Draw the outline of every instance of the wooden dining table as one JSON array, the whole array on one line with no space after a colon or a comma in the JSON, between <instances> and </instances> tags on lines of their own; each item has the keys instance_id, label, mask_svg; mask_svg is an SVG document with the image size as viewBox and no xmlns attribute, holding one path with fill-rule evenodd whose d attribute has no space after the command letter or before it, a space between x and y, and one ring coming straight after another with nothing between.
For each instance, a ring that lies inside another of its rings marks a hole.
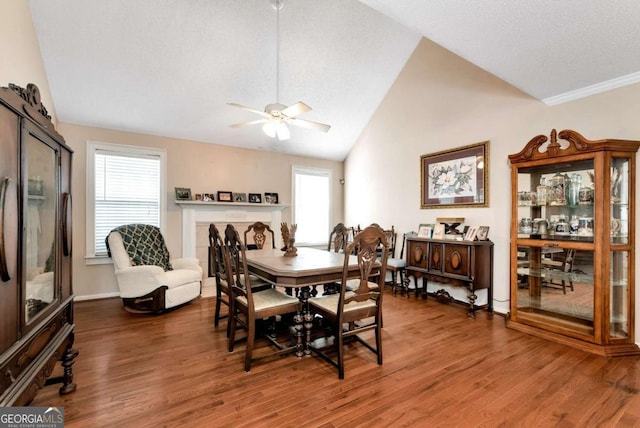
<instances>
[{"instance_id":1,"label":"wooden dining table","mask_svg":"<svg viewBox=\"0 0 640 428\"><path fill-rule=\"evenodd\" d=\"M302 310L294 316L294 325L296 337L296 356L310 355L311 330L313 325L313 315L309 309L308 300L311 296L311 287L318 285L339 281L342 279L345 254L305 247L297 248L297 255L291 257L285 256L283 251L276 249L267 249L246 251L245 255L249 272L254 275L278 287L283 287L289 289L299 289L298 296L302 304ZM356 256L350 255L348 278L359 277L359 269ZM305 335L307 340L302 341Z\"/></svg>"}]
</instances>

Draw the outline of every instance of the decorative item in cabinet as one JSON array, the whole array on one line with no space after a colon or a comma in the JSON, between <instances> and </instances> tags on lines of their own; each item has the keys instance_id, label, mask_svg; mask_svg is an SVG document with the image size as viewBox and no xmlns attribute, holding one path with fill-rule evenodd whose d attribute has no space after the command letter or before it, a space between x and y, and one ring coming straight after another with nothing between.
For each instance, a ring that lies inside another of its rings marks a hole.
<instances>
[{"instance_id":1,"label":"decorative item in cabinet","mask_svg":"<svg viewBox=\"0 0 640 428\"><path fill-rule=\"evenodd\" d=\"M558 133L553 129L549 138L541 134L530 140L521 152L509 156L512 168L511 275L509 327L605 356L640 355L640 349L635 343L635 192L635 163L640 141L610 139L589 141L575 131L565 130ZM547 205L522 207L516 197L524 192L536 192L542 182L549 183ZM547 233L540 233L544 221L548 222ZM533 220L532 233L525 233ZM560 145L557 138L569 143ZM584 184L590 179L592 184Z\"/></svg>"}]
</instances>

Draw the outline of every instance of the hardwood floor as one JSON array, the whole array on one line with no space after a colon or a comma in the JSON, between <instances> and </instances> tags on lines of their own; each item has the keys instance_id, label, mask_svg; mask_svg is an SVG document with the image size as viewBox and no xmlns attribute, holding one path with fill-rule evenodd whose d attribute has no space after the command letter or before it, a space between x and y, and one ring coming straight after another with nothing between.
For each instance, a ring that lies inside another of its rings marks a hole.
<instances>
[{"instance_id":1,"label":"hardwood floor","mask_svg":"<svg viewBox=\"0 0 640 428\"><path fill-rule=\"evenodd\" d=\"M133 315L123 311L120 299L80 302L76 304L76 347L80 353L73 368L78 391L59 397L57 385L48 386L39 393L32 406L65 406L65 427L173 427L306 426L310 427L367 426L478 426L485 427L542 426L574 427L599 426L640 426L640 358L606 359L505 328L504 318L480 312L476 320L469 320L463 307L384 293L383 366L377 366L374 354L355 343L346 353L344 381L338 380L336 369L317 357L297 358L293 355L257 362L249 374L243 371L244 345L240 344L231 355L226 349L225 320L217 329L213 327L214 298L206 298L162 316Z\"/></svg>"}]
</instances>

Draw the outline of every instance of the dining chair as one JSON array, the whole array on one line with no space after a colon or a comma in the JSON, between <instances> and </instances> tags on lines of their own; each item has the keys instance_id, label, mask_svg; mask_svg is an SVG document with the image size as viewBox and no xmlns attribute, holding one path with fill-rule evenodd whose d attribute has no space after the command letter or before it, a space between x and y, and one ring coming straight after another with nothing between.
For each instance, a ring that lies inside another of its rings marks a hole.
<instances>
[{"instance_id":1,"label":"dining chair","mask_svg":"<svg viewBox=\"0 0 640 428\"><path fill-rule=\"evenodd\" d=\"M226 271L230 273L229 277L233 301L233 310L229 319L230 325L230 332L228 342L228 352L233 352L236 341L236 331L239 326L247 330L244 367L245 371L249 372L253 361L270 356L293 352L294 347L282 345L270 334L263 336L278 349L273 352L254 355L257 321L281 315L291 314L300 312L302 308L299 299L272 288L256 292L252 288L245 254L246 248L235 228L230 223L225 230L225 239L222 251Z\"/></svg>"},{"instance_id":2,"label":"dining chair","mask_svg":"<svg viewBox=\"0 0 640 428\"><path fill-rule=\"evenodd\" d=\"M231 290L228 282L224 264L222 251L223 241L221 236L217 228L214 224L210 224L209 229L209 262L208 277L215 277L216 287L216 299L214 317L214 326L218 327L220 319L227 318L232 310ZM227 315L221 315L221 305L227 306ZM230 323L227 323L227 337L229 337L230 329Z\"/></svg>"},{"instance_id":3,"label":"dining chair","mask_svg":"<svg viewBox=\"0 0 640 428\"><path fill-rule=\"evenodd\" d=\"M391 281L387 282L387 285L391 285L392 289L392 294L395 295L398 287L409 296L408 287L408 281L406 277L406 260L404 257L404 253L406 242L406 237L414 234L414 232L404 233L400 253L398 259L395 256L397 233L392 225L391 231L385 231L388 241L390 240L389 257L387 265L387 269L391 274Z\"/></svg>"},{"instance_id":4,"label":"dining chair","mask_svg":"<svg viewBox=\"0 0 640 428\"><path fill-rule=\"evenodd\" d=\"M269 225L259 221L248 226L244 233L244 241L248 250L257 249L263 249L268 237L266 233L269 233L271 238L272 248L275 249L275 236L274 232ZM253 234L251 237L254 244L249 244L249 233L253 230Z\"/></svg>"},{"instance_id":5,"label":"dining chair","mask_svg":"<svg viewBox=\"0 0 640 428\"><path fill-rule=\"evenodd\" d=\"M339 253L343 253L353 235L353 228L346 227L343 223L339 222L332 230L329 235L327 251ZM339 282L333 282L324 284L323 285L323 295L337 294L339 287Z\"/></svg>"},{"instance_id":6,"label":"dining chair","mask_svg":"<svg viewBox=\"0 0 640 428\"><path fill-rule=\"evenodd\" d=\"M216 287L216 299L214 315L214 326L218 327L220 319L228 318L228 316L232 311L231 291L223 260L222 249L224 244L223 239L218 229L214 224L210 224L209 229L209 262L208 277L215 277ZM256 279L252 284L252 291L260 291L264 289L271 288L271 284ZM227 306L227 314L221 315L221 309L222 305ZM228 321L227 326L227 337L229 337L230 331L230 324Z\"/></svg>"},{"instance_id":7,"label":"dining chair","mask_svg":"<svg viewBox=\"0 0 640 428\"><path fill-rule=\"evenodd\" d=\"M380 366L383 362L381 329L382 315L382 297L388 257L388 245L384 232L378 227L372 224L354 237L354 241L346 247L340 293L328 296L309 298L311 311L321 316L331 326L333 338L329 339L325 338L314 341L310 349L337 368L339 379L344 379L344 348L346 343L352 340L358 341L377 356L377 362ZM349 270L350 258L347 254L353 254L357 259L359 270L358 287L351 291L346 287ZM358 335L369 330L374 330L375 347ZM382 253L378 251L381 245L383 249ZM374 277L377 282L371 282ZM337 358L331 355L337 353Z\"/></svg>"},{"instance_id":8,"label":"dining chair","mask_svg":"<svg viewBox=\"0 0 640 428\"><path fill-rule=\"evenodd\" d=\"M328 244L327 251L343 252L349 242L350 232L350 228L346 227L343 223L338 223L330 232Z\"/></svg>"}]
</instances>

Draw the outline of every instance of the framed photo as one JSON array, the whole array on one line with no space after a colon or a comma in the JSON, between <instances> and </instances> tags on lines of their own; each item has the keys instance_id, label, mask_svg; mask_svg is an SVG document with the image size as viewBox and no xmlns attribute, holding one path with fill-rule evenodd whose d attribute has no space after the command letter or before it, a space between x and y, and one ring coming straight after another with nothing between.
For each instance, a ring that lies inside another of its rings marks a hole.
<instances>
[{"instance_id":1,"label":"framed photo","mask_svg":"<svg viewBox=\"0 0 640 428\"><path fill-rule=\"evenodd\" d=\"M233 200L233 196L232 192L224 191L218 191L217 194L217 200L220 202L232 202Z\"/></svg>"},{"instance_id":2,"label":"framed photo","mask_svg":"<svg viewBox=\"0 0 640 428\"><path fill-rule=\"evenodd\" d=\"M420 224L418 230L418 236L421 237L427 238L431 238L434 226L433 224Z\"/></svg>"},{"instance_id":3,"label":"framed photo","mask_svg":"<svg viewBox=\"0 0 640 428\"><path fill-rule=\"evenodd\" d=\"M233 193L233 201L235 202L239 202L243 203L247 202L247 194L245 193Z\"/></svg>"},{"instance_id":4,"label":"framed photo","mask_svg":"<svg viewBox=\"0 0 640 428\"><path fill-rule=\"evenodd\" d=\"M249 197L248 201L250 202L248 203L262 203L262 195L258 193L249 193L248 197Z\"/></svg>"},{"instance_id":5,"label":"framed photo","mask_svg":"<svg viewBox=\"0 0 640 428\"><path fill-rule=\"evenodd\" d=\"M445 225L441 223L437 223L434 227L432 237L434 239L444 239L445 231Z\"/></svg>"},{"instance_id":6,"label":"framed photo","mask_svg":"<svg viewBox=\"0 0 640 428\"><path fill-rule=\"evenodd\" d=\"M192 200L192 196L191 189L189 188L182 188L176 187L175 190L175 199L178 200L183 200L188 201Z\"/></svg>"},{"instance_id":7,"label":"framed photo","mask_svg":"<svg viewBox=\"0 0 640 428\"><path fill-rule=\"evenodd\" d=\"M476 237L478 231L478 227L476 226L470 226L467 231L464 237L464 240L467 241L474 241Z\"/></svg>"},{"instance_id":8,"label":"framed photo","mask_svg":"<svg viewBox=\"0 0 640 428\"><path fill-rule=\"evenodd\" d=\"M202 200L204 202L211 202L215 201L215 195L210 193L203 193Z\"/></svg>"},{"instance_id":9,"label":"framed photo","mask_svg":"<svg viewBox=\"0 0 640 428\"><path fill-rule=\"evenodd\" d=\"M488 207L489 193L488 179L489 175L489 140L481 143L470 145L455 149L443 151L431 154L422 155L420 159L421 175L421 209L460 207Z\"/></svg>"},{"instance_id":10,"label":"framed photo","mask_svg":"<svg viewBox=\"0 0 640 428\"><path fill-rule=\"evenodd\" d=\"M478 240L488 240L488 238L489 226L479 226L478 229L476 236Z\"/></svg>"},{"instance_id":11,"label":"framed photo","mask_svg":"<svg viewBox=\"0 0 640 428\"><path fill-rule=\"evenodd\" d=\"M278 197L278 193L266 193L264 194L265 198L264 199L266 204L278 204L279 202Z\"/></svg>"}]
</instances>

